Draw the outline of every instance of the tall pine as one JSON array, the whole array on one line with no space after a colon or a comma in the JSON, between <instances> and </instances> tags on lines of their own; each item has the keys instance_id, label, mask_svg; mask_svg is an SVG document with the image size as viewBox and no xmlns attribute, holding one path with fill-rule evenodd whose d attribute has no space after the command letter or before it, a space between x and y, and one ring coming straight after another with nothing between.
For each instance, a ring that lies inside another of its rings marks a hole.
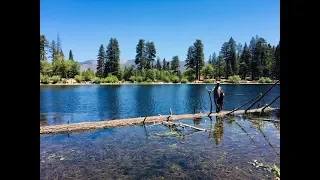
<instances>
[{"instance_id":1,"label":"tall pine","mask_svg":"<svg viewBox=\"0 0 320 180\"><path fill-rule=\"evenodd\" d=\"M163 70L170 70L168 69L167 68L167 63L165 57L163 60L162 66L163 64Z\"/></svg>"},{"instance_id":2,"label":"tall pine","mask_svg":"<svg viewBox=\"0 0 320 180\"><path fill-rule=\"evenodd\" d=\"M116 38L111 38L107 47L106 54L105 72L105 76L106 76L110 73L113 75L118 77L119 78L121 77L120 60L120 51L119 44Z\"/></svg>"},{"instance_id":3,"label":"tall pine","mask_svg":"<svg viewBox=\"0 0 320 180\"><path fill-rule=\"evenodd\" d=\"M173 56L171 63L171 70L175 73L177 73L179 70L179 60L178 56Z\"/></svg>"},{"instance_id":4,"label":"tall pine","mask_svg":"<svg viewBox=\"0 0 320 180\"><path fill-rule=\"evenodd\" d=\"M201 40L197 39L194 44L194 59L196 63L195 65L196 75L196 79L199 80L200 80L200 72L201 68L205 65L204 60L203 45Z\"/></svg>"},{"instance_id":5,"label":"tall pine","mask_svg":"<svg viewBox=\"0 0 320 180\"><path fill-rule=\"evenodd\" d=\"M72 50L70 50L69 53L69 60L74 60Z\"/></svg>"},{"instance_id":6,"label":"tall pine","mask_svg":"<svg viewBox=\"0 0 320 180\"><path fill-rule=\"evenodd\" d=\"M160 57L157 57L156 68L157 70L161 70L162 69L160 61Z\"/></svg>"},{"instance_id":7,"label":"tall pine","mask_svg":"<svg viewBox=\"0 0 320 180\"><path fill-rule=\"evenodd\" d=\"M156 51L155 46L153 42L149 42L149 41L145 44L146 60L146 69L152 69L152 63L154 62L156 55Z\"/></svg>"},{"instance_id":8,"label":"tall pine","mask_svg":"<svg viewBox=\"0 0 320 180\"><path fill-rule=\"evenodd\" d=\"M136 51L135 64L136 64L138 69L141 70L145 68L145 40L141 39L140 39L136 47Z\"/></svg>"},{"instance_id":9,"label":"tall pine","mask_svg":"<svg viewBox=\"0 0 320 180\"><path fill-rule=\"evenodd\" d=\"M96 76L101 78L104 77L105 62L106 60L106 54L103 44L101 44L101 45L98 52L97 59L97 67Z\"/></svg>"}]
</instances>

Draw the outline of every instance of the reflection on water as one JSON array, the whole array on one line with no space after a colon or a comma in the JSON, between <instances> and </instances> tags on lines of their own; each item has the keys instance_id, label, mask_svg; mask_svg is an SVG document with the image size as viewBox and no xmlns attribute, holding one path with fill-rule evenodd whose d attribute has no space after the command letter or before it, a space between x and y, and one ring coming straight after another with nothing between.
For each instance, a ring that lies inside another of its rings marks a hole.
<instances>
[{"instance_id":1,"label":"reflection on water","mask_svg":"<svg viewBox=\"0 0 320 180\"><path fill-rule=\"evenodd\" d=\"M173 84L171 85L117 85L111 86L101 85L79 86L40 86L40 116L47 116L45 121L43 117L40 117L40 125L51 125L82 122L87 121L96 121L139 117L148 114L148 116L157 116L158 114L167 115L170 107L174 114L186 114L193 113L195 108L196 112L208 112L210 108L210 101L205 87L212 88L212 85L200 84ZM221 85L226 93L224 107L225 110L230 110L241 105L250 100L258 94L267 90L271 85ZM262 102L269 102L278 96L281 88L277 86L269 92L267 96L262 99ZM279 99L271 106L279 108Z\"/></svg>"},{"instance_id":2,"label":"reflection on water","mask_svg":"<svg viewBox=\"0 0 320 180\"><path fill-rule=\"evenodd\" d=\"M154 124L107 129L93 132L40 137L40 179L185 179L273 179L269 172L258 169L248 162L256 161L271 165L275 163L280 168L280 132L272 122L264 122L262 126L255 126L253 121L244 116L237 116L233 118L204 118L196 123L192 120L184 120L179 122L210 130L208 132L196 131L190 128L170 127ZM249 139L248 135L255 140Z\"/></svg>"},{"instance_id":3,"label":"reflection on water","mask_svg":"<svg viewBox=\"0 0 320 180\"><path fill-rule=\"evenodd\" d=\"M216 144L216 145L220 145L221 144L224 131L223 122L221 117L217 117L216 120L214 127L214 137Z\"/></svg>"}]
</instances>

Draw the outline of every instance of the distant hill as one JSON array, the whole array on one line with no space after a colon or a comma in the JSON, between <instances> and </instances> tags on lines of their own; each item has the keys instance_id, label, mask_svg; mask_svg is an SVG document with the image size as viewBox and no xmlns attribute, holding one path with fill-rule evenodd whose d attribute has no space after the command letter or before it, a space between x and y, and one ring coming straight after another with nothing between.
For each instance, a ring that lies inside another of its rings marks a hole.
<instances>
[{"instance_id":1,"label":"distant hill","mask_svg":"<svg viewBox=\"0 0 320 180\"><path fill-rule=\"evenodd\" d=\"M97 63L97 61L95 60L86 60L88 61L80 62L80 69L81 71L89 69L89 68L95 71L96 71ZM120 62L120 66L123 70L125 66L131 67L132 65L135 66L135 64L134 60L121 60ZM184 67L185 63L184 61L180 61L180 66L179 68L181 72L184 72L186 68ZM161 64L162 66L162 62L161 60Z\"/></svg>"}]
</instances>

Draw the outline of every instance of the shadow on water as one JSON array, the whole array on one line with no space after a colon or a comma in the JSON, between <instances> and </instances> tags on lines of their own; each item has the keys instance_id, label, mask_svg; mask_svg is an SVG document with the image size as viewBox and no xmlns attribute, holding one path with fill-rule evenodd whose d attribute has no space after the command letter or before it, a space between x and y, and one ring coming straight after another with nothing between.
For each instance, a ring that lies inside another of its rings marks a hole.
<instances>
[{"instance_id":1,"label":"shadow on water","mask_svg":"<svg viewBox=\"0 0 320 180\"><path fill-rule=\"evenodd\" d=\"M257 168L248 162L258 161L270 165L275 164L280 168L280 157L274 151L279 152L280 146L280 133L271 122L264 121L262 126L257 126L253 125L254 120L250 120L243 116L234 116L236 117L218 118L203 118L196 126L210 130L207 132L193 130L195 129L176 127L167 127L163 125L152 124L141 126L133 126L122 128L115 128L86 133L40 137L40 175L41 179L159 179L179 179L183 178L192 179L272 179L272 174ZM194 121L192 119L179 121L183 123L193 125ZM248 134L254 139L255 143L250 140ZM269 147L271 143L273 148Z\"/></svg>"}]
</instances>

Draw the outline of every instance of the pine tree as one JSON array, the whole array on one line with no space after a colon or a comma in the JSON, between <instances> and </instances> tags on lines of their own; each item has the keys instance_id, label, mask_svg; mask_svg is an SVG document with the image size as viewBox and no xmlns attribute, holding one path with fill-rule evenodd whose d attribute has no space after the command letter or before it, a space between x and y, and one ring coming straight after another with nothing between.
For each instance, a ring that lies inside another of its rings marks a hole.
<instances>
[{"instance_id":1,"label":"pine tree","mask_svg":"<svg viewBox=\"0 0 320 180\"><path fill-rule=\"evenodd\" d=\"M96 76L100 78L104 77L105 62L106 60L106 54L103 44L100 45L102 46L100 46L97 58L97 67Z\"/></svg>"},{"instance_id":2,"label":"pine tree","mask_svg":"<svg viewBox=\"0 0 320 180\"><path fill-rule=\"evenodd\" d=\"M237 59L236 50L236 43L233 39L232 37L231 37L228 43L228 52L229 50L228 57L229 59L228 60L230 61L232 70L231 69L232 74L231 72L232 75L236 75L238 70L238 65L236 59L237 61L236 57Z\"/></svg>"},{"instance_id":3,"label":"pine tree","mask_svg":"<svg viewBox=\"0 0 320 180\"><path fill-rule=\"evenodd\" d=\"M170 62L166 62L166 70L170 70Z\"/></svg>"},{"instance_id":4,"label":"pine tree","mask_svg":"<svg viewBox=\"0 0 320 180\"><path fill-rule=\"evenodd\" d=\"M155 59L154 59L156 56L156 51L155 46L153 42L149 42L149 41L145 44L146 58L146 69L152 69L151 65Z\"/></svg>"},{"instance_id":5,"label":"pine tree","mask_svg":"<svg viewBox=\"0 0 320 180\"><path fill-rule=\"evenodd\" d=\"M221 49L220 54L221 52L222 59L226 60L225 61L225 74L226 78L227 78L233 74L232 70L231 61L231 55L230 51L229 44L230 43L226 42L222 45Z\"/></svg>"},{"instance_id":6,"label":"pine tree","mask_svg":"<svg viewBox=\"0 0 320 180\"><path fill-rule=\"evenodd\" d=\"M63 57L64 59L64 55L62 49L62 45L61 40L58 32L57 37L57 53Z\"/></svg>"},{"instance_id":7,"label":"pine tree","mask_svg":"<svg viewBox=\"0 0 320 180\"><path fill-rule=\"evenodd\" d=\"M162 69L160 61L160 57L157 57L156 69L159 70L161 70Z\"/></svg>"},{"instance_id":8,"label":"pine tree","mask_svg":"<svg viewBox=\"0 0 320 180\"><path fill-rule=\"evenodd\" d=\"M204 60L203 45L201 41L197 39L194 44L194 58L196 63L195 65L196 75L196 79L199 80L200 80L200 72L201 68L205 65Z\"/></svg>"},{"instance_id":9,"label":"pine tree","mask_svg":"<svg viewBox=\"0 0 320 180\"><path fill-rule=\"evenodd\" d=\"M272 73L274 78L278 80L280 80L280 42L279 40L279 44L276 46L274 54L274 61Z\"/></svg>"},{"instance_id":10,"label":"pine tree","mask_svg":"<svg viewBox=\"0 0 320 180\"><path fill-rule=\"evenodd\" d=\"M194 69L196 65L195 59L194 56L194 48L195 47L191 46L188 48L187 57L185 61L185 67L188 68Z\"/></svg>"},{"instance_id":11,"label":"pine tree","mask_svg":"<svg viewBox=\"0 0 320 180\"><path fill-rule=\"evenodd\" d=\"M245 44L243 50L243 52L241 54L239 66L239 75L243 78L241 79L245 79L248 74L250 71L250 59L251 57L249 49L246 43Z\"/></svg>"},{"instance_id":12,"label":"pine tree","mask_svg":"<svg viewBox=\"0 0 320 180\"><path fill-rule=\"evenodd\" d=\"M168 69L167 68L167 63L164 57L163 61L162 66L163 64L163 70L170 70Z\"/></svg>"},{"instance_id":13,"label":"pine tree","mask_svg":"<svg viewBox=\"0 0 320 180\"><path fill-rule=\"evenodd\" d=\"M42 68L43 60L44 62L47 58L46 57L46 53L48 46L48 41L45 36L46 35L40 35L40 72L42 72Z\"/></svg>"},{"instance_id":14,"label":"pine tree","mask_svg":"<svg viewBox=\"0 0 320 180\"><path fill-rule=\"evenodd\" d=\"M52 62L54 62L56 58L54 57L57 55L58 55L56 42L53 40L52 41L50 45L49 50L49 51L51 54L50 58L51 57L52 58Z\"/></svg>"},{"instance_id":15,"label":"pine tree","mask_svg":"<svg viewBox=\"0 0 320 180\"><path fill-rule=\"evenodd\" d=\"M211 62L213 63L210 63L214 66L215 66L217 59L217 58L215 51L211 57Z\"/></svg>"},{"instance_id":16,"label":"pine tree","mask_svg":"<svg viewBox=\"0 0 320 180\"><path fill-rule=\"evenodd\" d=\"M107 47L106 54L105 72L105 76L106 76L110 73L113 75L117 76L119 79L121 74L120 67L120 51L118 42L116 38L111 38Z\"/></svg>"},{"instance_id":17,"label":"pine tree","mask_svg":"<svg viewBox=\"0 0 320 180\"><path fill-rule=\"evenodd\" d=\"M69 60L74 60L72 50L70 50L69 53Z\"/></svg>"},{"instance_id":18,"label":"pine tree","mask_svg":"<svg viewBox=\"0 0 320 180\"><path fill-rule=\"evenodd\" d=\"M179 70L179 60L178 56L173 56L171 63L171 70L175 73L177 73Z\"/></svg>"},{"instance_id":19,"label":"pine tree","mask_svg":"<svg viewBox=\"0 0 320 180\"><path fill-rule=\"evenodd\" d=\"M212 64L211 54L209 55L208 64Z\"/></svg>"},{"instance_id":20,"label":"pine tree","mask_svg":"<svg viewBox=\"0 0 320 180\"><path fill-rule=\"evenodd\" d=\"M137 46L136 47L136 54L137 52L135 59L135 63L137 66L139 70L143 70L145 67L145 41L142 39L140 39Z\"/></svg>"}]
</instances>

